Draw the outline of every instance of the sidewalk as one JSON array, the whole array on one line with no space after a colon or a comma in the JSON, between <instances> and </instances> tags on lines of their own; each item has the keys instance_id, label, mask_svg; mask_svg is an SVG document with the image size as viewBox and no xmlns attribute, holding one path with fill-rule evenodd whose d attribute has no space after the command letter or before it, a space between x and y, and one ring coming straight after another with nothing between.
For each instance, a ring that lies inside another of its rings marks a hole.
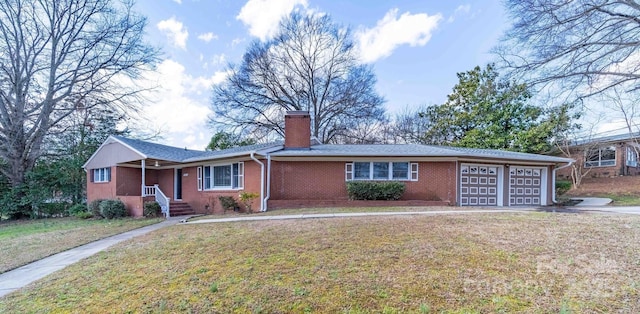
<instances>
[{"instance_id":1,"label":"sidewalk","mask_svg":"<svg viewBox=\"0 0 640 314\"><path fill-rule=\"evenodd\" d=\"M351 217L378 216L414 215L424 215L461 214L484 213L503 213L529 211L535 211L535 208L519 208L515 209L489 209L467 210L457 210L425 211L397 212L370 212L348 213L307 214L290 215L256 216L248 215L244 217L217 218L213 219L204 219L187 222L187 224L216 223L228 222L251 221L276 220L303 219L328 218Z\"/></svg>"},{"instance_id":2,"label":"sidewalk","mask_svg":"<svg viewBox=\"0 0 640 314\"><path fill-rule=\"evenodd\" d=\"M75 263L85 258L95 254L123 241L169 226L176 224L186 217L172 217L162 222L112 236L83 245L45 258L4 273L0 274L0 297L10 293L27 285L67 266Z\"/></svg>"}]
</instances>

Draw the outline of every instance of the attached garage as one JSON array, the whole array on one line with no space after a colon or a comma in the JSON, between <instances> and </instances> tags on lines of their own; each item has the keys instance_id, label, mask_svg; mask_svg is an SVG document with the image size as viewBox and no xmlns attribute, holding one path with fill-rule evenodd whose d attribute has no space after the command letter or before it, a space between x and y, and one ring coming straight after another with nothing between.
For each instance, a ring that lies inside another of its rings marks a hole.
<instances>
[{"instance_id":1,"label":"attached garage","mask_svg":"<svg viewBox=\"0 0 640 314\"><path fill-rule=\"evenodd\" d=\"M540 167L518 167L514 166L509 168L509 205L513 206L532 205L536 206L541 205L546 205L546 189L542 188L547 186L546 182L547 178L547 169Z\"/></svg>"},{"instance_id":2,"label":"attached garage","mask_svg":"<svg viewBox=\"0 0 640 314\"><path fill-rule=\"evenodd\" d=\"M460 171L460 204L463 206L502 206L503 204L502 182L503 166L484 164L461 164Z\"/></svg>"},{"instance_id":3,"label":"attached garage","mask_svg":"<svg viewBox=\"0 0 640 314\"><path fill-rule=\"evenodd\" d=\"M547 196L548 174L548 167L503 165L474 163L461 163L459 170L459 205L464 206L537 206L548 205Z\"/></svg>"}]
</instances>

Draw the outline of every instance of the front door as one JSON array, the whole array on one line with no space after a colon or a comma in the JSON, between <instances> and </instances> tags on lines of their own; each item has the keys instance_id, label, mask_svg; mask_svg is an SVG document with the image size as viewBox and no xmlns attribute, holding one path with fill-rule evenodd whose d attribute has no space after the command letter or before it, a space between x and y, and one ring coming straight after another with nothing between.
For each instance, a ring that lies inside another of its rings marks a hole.
<instances>
[{"instance_id":1,"label":"front door","mask_svg":"<svg viewBox=\"0 0 640 314\"><path fill-rule=\"evenodd\" d=\"M182 198L182 179L183 175L182 173L182 169L176 169L175 182L175 199L177 200L181 200Z\"/></svg>"}]
</instances>

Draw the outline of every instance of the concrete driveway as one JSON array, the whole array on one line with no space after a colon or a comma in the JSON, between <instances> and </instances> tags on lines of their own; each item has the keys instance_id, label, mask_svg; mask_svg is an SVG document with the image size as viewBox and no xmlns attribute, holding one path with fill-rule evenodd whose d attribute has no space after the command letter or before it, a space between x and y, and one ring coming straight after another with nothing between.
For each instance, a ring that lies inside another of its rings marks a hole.
<instances>
[{"instance_id":1,"label":"concrete driveway","mask_svg":"<svg viewBox=\"0 0 640 314\"><path fill-rule=\"evenodd\" d=\"M609 212L613 213L630 214L636 214L640 215L640 206L611 206L612 199L606 198L595 198L587 197L585 198L572 198L572 200L582 200L581 202L575 205L567 208L578 210L587 211Z\"/></svg>"}]
</instances>

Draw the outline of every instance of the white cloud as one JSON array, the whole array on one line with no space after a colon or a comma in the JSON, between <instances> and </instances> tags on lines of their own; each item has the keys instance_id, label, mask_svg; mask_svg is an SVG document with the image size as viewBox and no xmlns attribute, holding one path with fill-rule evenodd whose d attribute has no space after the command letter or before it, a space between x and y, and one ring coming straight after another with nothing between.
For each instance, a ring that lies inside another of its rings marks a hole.
<instances>
[{"instance_id":1,"label":"white cloud","mask_svg":"<svg viewBox=\"0 0 640 314\"><path fill-rule=\"evenodd\" d=\"M202 66L204 69L208 69L211 67L224 66L227 60L227 59L225 54L217 54L212 56L209 60L203 63ZM198 59L202 62L204 61L204 57L201 53Z\"/></svg>"},{"instance_id":2,"label":"white cloud","mask_svg":"<svg viewBox=\"0 0 640 314\"><path fill-rule=\"evenodd\" d=\"M172 0L178 4L182 4L182 0Z\"/></svg>"},{"instance_id":3,"label":"white cloud","mask_svg":"<svg viewBox=\"0 0 640 314\"><path fill-rule=\"evenodd\" d=\"M370 63L389 56L399 46L405 44L412 46L423 46L430 40L432 32L436 29L439 23L442 19L442 15L438 14L430 16L425 13L417 14L403 13L398 19L398 8L388 11L386 14L377 24L374 28L361 30L356 33L359 45L358 48L363 62Z\"/></svg>"},{"instance_id":4,"label":"white cloud","mask_svg":"<svg viewBox=\"0 0 640 314\"><path fill-rule=\"evenodd\" d=\"M234 39L233 39L231 43L231 47L233 48L238 45L242 43L243 41L244 43L244 39L242 38L236 38Z\"/></svg>"},{"instance_id":5,"label":"white cloud","mask_svg":"<svg viewBox=\"0 0 640 314\"><path fill-rule=\"evenodd\" d=\"M307 8L308 5L307 0L249 0L241 9L240 13L235 17L249 27L249 33L263 41L274 35L277 30L280 20L294 10L295 6L300 6Z\"/></svg>"},{"instance_id":6,"label":"white cloud","mask_svg":"<svg viewBox=\"0 0 640 314\"><path fill-rule=\"evenodd\" d=\"M170 19L161 21L157 24L157 28L161 31L164 32L167 37L172 45L186 50L186 44L188 37L188 32L186 28L181 22L175 19L175 17L171 17Z\"/></svg>"},{"instance_id":7,"label":"white cloud","mask_svg":"<svg viewBox=\"0 0 640 314\"><path fill-rule=\"evenodd\" d=\"M148 75L147 81L157 86L155 90L144 96L148 99L148 105L142 109L142 114L150 119L154 125L150 126L151 129L161 129L165 144L180 147L187 146L191 149L204 149L208 142L210 134L207 124L207 117L212 113L209 102L212 86L225 80L228 75L228 72L217 72L209 77L194 77L188 74L183 65L171 59L166 59L159 64L156 71Z\"/></svg>"},{"instance_id":8,"label":"white cloud","mask_svg":"<svg viewBox=\"0 0 640 314\"><path fill-rule=\"evenodd\" d=\"M198 35L198 37L197 38L205 42L209 42L214 39L217 39L218 37L218 36L211 32L207 32L209 33L205 33Z\"/></svg>"},{"instance_id":9,"label":"white cloud","mask_svg":"<svg viewBox=\"0 0 640 314\"><path fill-rule=\"evenodd\" d=\"M459 5L455 10L453 14L448 18L447 22L451 23L452 22L454 21L456 17L464 15L468 15L471 11L471 5L469 4L465 4L467 5Z\"/></svg>"}]
</instances>

